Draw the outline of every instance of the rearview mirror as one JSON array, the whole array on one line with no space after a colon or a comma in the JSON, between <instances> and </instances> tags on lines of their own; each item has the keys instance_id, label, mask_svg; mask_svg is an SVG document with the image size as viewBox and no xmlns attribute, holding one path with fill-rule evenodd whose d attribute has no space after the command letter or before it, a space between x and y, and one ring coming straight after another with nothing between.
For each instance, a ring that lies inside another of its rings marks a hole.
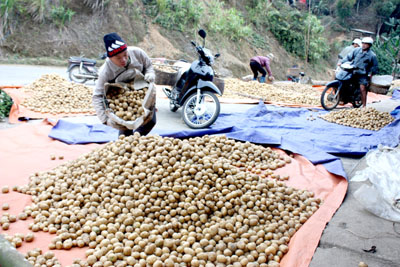
<instances>
[{"instance_id":1,"label":"rearview mirror","mask_svg":"<svg viewBox=\"0 0 400 267\"><path fill-rule=\"evenodd\" d=\"M103 60L107 58L107 53L106 52L104 53L99 54L99 58Z\"/></svg>"},{"instance_id":2,"label":"rearview mirror","mask_svg":"<svg viewBox=\"0 0 400 267\"><path fill-rule=\"evenodd\" d=\"M199 35L204 39L206 37L206 33L204 29L200 29L198 32Z\"/></svg>"}]
</instances>

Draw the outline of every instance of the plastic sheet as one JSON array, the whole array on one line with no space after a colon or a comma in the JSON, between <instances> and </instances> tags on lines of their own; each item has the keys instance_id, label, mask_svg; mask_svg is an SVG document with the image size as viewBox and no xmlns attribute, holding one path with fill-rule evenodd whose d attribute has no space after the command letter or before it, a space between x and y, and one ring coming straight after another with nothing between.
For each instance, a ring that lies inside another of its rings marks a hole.
<instances>
[{"instance_id":1,"label":"plastic sheet","mask_svg":"<svg viewBox=\"0 0 400 267\"><path fill-rule=\"evenodd\" d=\"M367 210L376 215L385 219L392 221L400 222L400 148L395 149L387 147L379 146L380 147L367 153L366 158L368 167L361 171L357 172L355 176L350 180L353 182L362 182L362 186L353 193L355 197Z\"/></svg>"},{"instance_id":2,"label":"plastic sheet","mask_svg":"<svg viewBox=\"0 0 400 267\"><path fill-rule=\"evenodd\" d=\"M109 126L102 124L74 123L64 119L60 119L57 123L51 130L49 137L63 142L69 144L76 144L99 143L104 143L118 139L119 131Z\"/></svg>"},{"instance_id":3,"label":"plastic sheet","mask_svg":"<svg viewBox=\"0 0 400 267\"><path fill-rule=\"evenodd\" d=\"M392 98L390 99L396 100L400 100L400 89L395 89L392 94Z\"/></svg>"},{"instance_id":4,"label":"plastic sheet","mask_svg":"<svg viewBox=\"0 0 400 267\"><path fill-rule=\"evenodd\" d=\"M0 237L0 266L3 267L32 267L32 266L24 257L24 256L17 251L1 234Z\"/></svg>"}]
</instances>

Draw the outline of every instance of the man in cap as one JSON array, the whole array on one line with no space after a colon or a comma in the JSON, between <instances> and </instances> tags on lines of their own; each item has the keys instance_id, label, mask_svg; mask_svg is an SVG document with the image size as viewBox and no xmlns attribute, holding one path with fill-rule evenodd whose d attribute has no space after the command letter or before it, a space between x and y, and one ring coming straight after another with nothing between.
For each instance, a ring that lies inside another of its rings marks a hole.
<instances>
[{"instance_id":1,"label":"man in cap","mask_svg":"<svg viewBox=\"0 0 400 267\"><path fill-rule=\"evenodd\" d=\"M367 100L367 88L368 84L371 79L372 75L376 74L378 70L378 63L376 55L370 49L373 44L373 39L370 37L364 37L362 40L362 46L355 49L344 58L341 62L342 63L348 62L352 62L356 69L354 72L355 77L358 81L360 85L361 96L362 106L365 107Z\"/></svg>"},{"instance_id":2,"label":"man in cap","mask_svg":"<svg viewBox=\"0 0 400 267\"><path fill-rule=\"evenodd\" d=\"M92 102L98 117L102 123L103 123L116 128L120 130L120 134L129 135L133 134L133 131L128 129L121 125L115 125L108 117L105 112L104 100L106 92L105 91L105 83L126 82L134 78L136 71L138 71L144 75L144 80L150 83L155 81L155 73L150 59L144 51L137 47L130 46L128 47L124 40L116 33L109 33L104 36L104 42L107 54L107 58L105 62L101 67L99 71L99 76L93 93ZM136 131L143 135L149 133L156 123L155 104L155 99L154 101L154 106L150 117L145 119L145 123L140 127Z\"/></svg>"},{"instance_id":3,"label":"man in cap","mask_svg":"<svg viewBox=\"0 0 400 267\"><path fill-rule=\"evenodd\" d=\"M259 82L261 83L265 83L266 75L268 71L268 79L271 81L275 80L274 79L270 66L271 61L273 60L274 56L271 52L266 56L256 56L251 58L250 61L250 67L254 75L252 80L257 80L258 74L258 72L260 72L262 76L260 78Z\"/></svg>"}]
</instances>

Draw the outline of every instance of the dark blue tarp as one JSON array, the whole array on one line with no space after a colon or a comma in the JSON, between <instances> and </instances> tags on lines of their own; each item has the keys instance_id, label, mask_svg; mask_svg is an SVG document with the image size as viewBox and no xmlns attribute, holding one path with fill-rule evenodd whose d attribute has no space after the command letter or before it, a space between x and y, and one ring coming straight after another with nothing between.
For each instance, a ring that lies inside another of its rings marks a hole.
<instances>
[{"instance_id":1,"label":"dark blue tarp","mask_svg":"<svg viewBox=\"0 0 400 267\"><path fill-rule=\"evenodd\" d=\"M66 120L60 119L50 132L49 137L59 140L68 144L75 144L98 143L105 143L117 139L119 131L111 127L101 124L76 123Z\"/></svg>"},{"instance_id":2,"label":"dark blue tarp","mask_svg":"<svg viewBox=\"0 0 400 267\"><path fill-rule=\"evenodd\" d=\"M353 156L362 156L371 149L376 147L380 144L393 147L399 143L400 135L400 106L391 113L396 118L394 122L378 131L373 131L349 127L327 122L317 117L327 112L319 109L277 107L260 103L243 113L221 114L216 122L210 129L177 131L155 129L151 133L180 138L217 134L224 134L228 137L238 140L261 144L267 144L302 155L315 164L322 164L332 173L346 177L340 159L334 155ZM51 132L50 137L69 143L107 142L117 139L117 131L109 127L100 124L92 125L73 125L60 120ZM311 116L316 119L307 121Z\"/></svg>"}]
</instances>

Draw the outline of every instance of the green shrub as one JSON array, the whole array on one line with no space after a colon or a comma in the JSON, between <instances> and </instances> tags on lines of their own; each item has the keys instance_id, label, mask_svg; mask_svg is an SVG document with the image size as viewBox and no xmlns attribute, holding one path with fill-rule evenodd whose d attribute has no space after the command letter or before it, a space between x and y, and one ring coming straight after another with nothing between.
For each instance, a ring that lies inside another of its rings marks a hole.
<instances>
[{"instance_id":1,"label":"green shrub","mask_svg":"<svg viewBox=\"0 0 400 267\"><path fill-rule=\"evenodd\" d=\"M308 61L316 61L328 55L329 48L327 40L323 36L324 28L321 24L319 19L315 16L307 13L302 13L294 9L288 9L282 10L272 9L267 13L268 25L270 30L288 52L292 53L304 59L305 58L306 48L308 45ZM311 37L307 45L305 36L308 36L308 27L310 27L309 34Z\"/></svg>"},{"instance_id":2,"label":"green shrub","mask_svg":"<svg viewBox=\"0 0 400 267\"><path fill-rule=\"evenodd\" d=\"M234 8L224 9L224 2L215 1L211 3L210 12L211 16L209 21L208 28L211 32L219 33L229 38L234 41L240 40L245 38L249 38L253 33L252 28L248 25L246 23L241 13Z\"/></svg>"},{"instance_id":3,"label":"green shrub","mask_svg":"<svg viewBox=\"0 0 400 267\"><path fill-rule=\"evenodd\" d=\"M201 17L203 13L203 7L200 1L190 0L185 1L181 0L148 0L142 2L146 5L146 14L154 18L154 22L158 24L167 29L177 30L182 32L189 28L197 28Z\"/></svg>"},{"instance_id":4,"label":"green shrub","mask_svg":"<svg viewBox=\"0 0 400 267\"><path fill-rule=\"evenodd\" d=\"M0 0L0 43L6 34L12 30L12 26L11 24L13 17L14 11L16 4L16 0Z\"/></svg>"},{"instance_id":5,"label":"green shrub","mask_svg":"<svg viewBox=\"0 0 400 267\"><path fill-rule=\"evenodd\" d=\"M250 1L252 2L247 4L248 17L251 23L253 23L257 29L258 28L268 26L268 20L266 14L273 8L271 3L268 1Z\"/></svg>"},{"instance_id":6,"label":"green shrub","mask_svg":"<svg viewBox=\"0 0 400 267\"><path fill-rule=\"evenodd\" d=\"M376 12L377 15L381 17L385 18L389 17L396 8L396 5L390 1L386 0L387 1L379 1L374 5Z\"/></svg>"},{"instance_id":7,"label":"green shrub","mask_svg":"<svg viewBox=\"0 0 400 267\"><path fill-rule=\"evenodd\" d=\"M377 57L379 66L379 74L383 74L392 75L400 72L398 65L400 62L400 19L391 18L386 24L391 27L391 28L388 34L384 34L377 39L374 43L372 49L375 53Z\"/></svg>"},{"instance_id":8,"label":"green shrub","mask_svg":"<svg viewBox=\"0 0 400 267\"><path fill-rule=\"evenodd\" d=\"M75 12L68 8L66 8L62 5L58 6L53 6L50 13L53 21L58 27L62 27L64 26L66 22L70 22Z\"/></svg>"},{"instance_id":9,"label":"green shrub","mask_svg":"<svg viewBox=\"0 0 400 267\"><path fill-rule=\"evenodd\" d=\"M333 10L335 0L317 0L312 2L312 13L318 15L331 15Z\"/></svg>"},{"instance_id":10,"label":"green shrub","mask_svg":"<svg viewBox=\"0 0 400 267\"><path fill-rule=\"evenodd\" d=\"M339 21L343 24L345 23L345 19L351 16L353 11L356 0L338 0L336 6L336 10L338 18L339 16Z\"/></svg>"},{"instance_id":11,"label":"green shrub","mask_svg":"<svg viewBox=\"0 0 400 267\"><path fill-rule=\"evenodd\" d=\"M4 91L0 90L0 119L2 119L6 117L8 117L12 104L13 103L12 100Z\"/></svg>"},{"instance_id":12,"label":"green shrub","mask_svg":"<svg viewBox=\"0 0 400 267\"><path fill-rule=\"evenodd\" d=\"M269 46L264 37L257 33L253 33L250 40L250 43L254 46L258 48L265 49L269 49Z\"/></svg>"},{"instance_id":13,"label":"green shrub","mask_svg":"<svg viewBox=\"0 0 400 267\"><path fill-rule=\"evenodd\" d=\"M320 21L317 17L313 15L309 15L308 17L307 15L307 20L310 24L310 30L309 53L309 60L311 61L315 61L319 60L328 56L329 48L328 40L324 37L323 38L324 28L321 24ZM305 32L307 32L308 24L306 28L305 26Z\"/></svg>"}]
</instances>

